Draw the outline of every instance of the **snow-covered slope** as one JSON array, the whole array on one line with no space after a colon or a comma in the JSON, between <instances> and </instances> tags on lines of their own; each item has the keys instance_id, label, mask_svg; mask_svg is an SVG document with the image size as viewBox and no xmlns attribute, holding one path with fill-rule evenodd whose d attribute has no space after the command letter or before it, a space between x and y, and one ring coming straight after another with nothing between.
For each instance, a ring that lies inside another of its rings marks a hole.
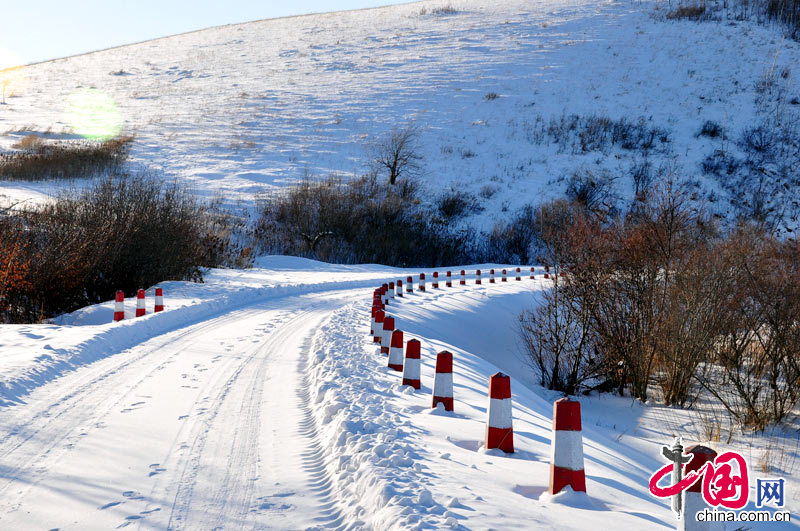
<instances>
[{"instance_id":1,"label":"snow-covered slope","mask_svg":"<svg viewBox=\"0 0 800 531\"><path fill-rule=\"evenodd\" d=\"M789 69L785 90L789 96L798 91L790 71L800 60L800 44L781 38L779 28L764 28L747 22L702 23L664 20L665 5L601 0L510 1L456 0L448 3L456 13L435 11L446 4L430 1L376 9L269 20L226 26L26 67L27 85L0 110L0 144L7 148L25 134L49 131L55 136L70 127L63 110L70 94L81 88L94 88L109 94L119 105L127 131L137 135L133 158L188 180L200 192L249 202L256 193L300 179L308 172L318 176L362 172L369 163L363 145L392 127L413 120L421 127L425 174L421 180L435 192L454 186L480 195L486 210L475 220L483 225L523 204L563 194L566 178L576 169L611 173L621 196L632 194L630 168L643 162L644 154L614 146L586 152L556 145L536 131L551 119L572 113L638 120L667 131L670 141L647 155L654 169L663 165L713 191L717 185L700 175L699 162L719 145L721 140L696 136L705 120L714 120L736 139L743 127L757 123L756 85L765 75ZM0 183L5 194L29 195L49 186Z\"/></svg>"}]
</instances>

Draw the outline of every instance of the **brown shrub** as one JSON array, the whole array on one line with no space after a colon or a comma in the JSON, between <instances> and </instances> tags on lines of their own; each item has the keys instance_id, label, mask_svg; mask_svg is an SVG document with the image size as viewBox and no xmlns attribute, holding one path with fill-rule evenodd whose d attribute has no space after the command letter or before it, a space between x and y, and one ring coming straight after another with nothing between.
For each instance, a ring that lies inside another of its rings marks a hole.
<instances>
[{"instance_id":1,"label":"brown shrub","mask_svg":"<svg viewBox=\"0 0 800 531\"><path fill-rule=\"evenodd\" d=\"M127 160L133 137L125 136L100 142L88 141L47 143L32 135L20 141L20 147L25 150L10 153L0 154L0 180L24 180L69 179L85 178L116 173Z\"/></svg>"},{"instance_id":2,"label":"brown shrub","mask_svg":"<svg viewBox=\"0 0 800 531\"><path fill-rule=\"evenodd\" d=\"M42 208L7 216L0 225L0 239L4 252L0 254L0 268L6 263L14 264L8 270L17 274L3 277L0 271L0 317L6 322L32 322L112 298L117 289L131 295L137 290L165 280L202 280L201 267L232 263L240 256L239 248L231 243L230 223L223 214L216 213L198 201L179 185L144 176L104 179L80 194L65 195ZM20 234L24 235L24 245L18 245Z\"/></svg>"},{"instance_id":3,"label":"brown shrub","mask_svg":"<svg viewBox=\"0 0 800 531\"><path fill-rule=\"evenodd\" d=\"M688 5L680 6L674 10L667 13L666 17L671 20L678 19L699 20L705 17L706 13L706 7L702 4L690 4Z\"/></svg>"}]
</instances>

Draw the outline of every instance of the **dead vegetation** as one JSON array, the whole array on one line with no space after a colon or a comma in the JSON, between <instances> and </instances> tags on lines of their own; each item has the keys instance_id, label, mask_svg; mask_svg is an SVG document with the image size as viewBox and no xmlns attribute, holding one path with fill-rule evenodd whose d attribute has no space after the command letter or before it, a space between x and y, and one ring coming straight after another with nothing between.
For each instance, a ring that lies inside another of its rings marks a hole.
<instances>
[{"instance_id":1,"label":"dead vegetation","mask_svg":"<svg viewBox=\"0 0 800 531\"><path fill-rule=\"evenodd\" d=\"M543 386L572 394L593 390L613 391L646 401L656 395L667 405L690 407L702 393L720 405L737 425L756 430L791 420L800 400L800 328L795 317L800 313L800 242L779 239L757 225L742 225L725 232L715 226L709 214L690 203L687 188L663 181L624 214L603 218L579 203L563 201L541 205L532 213L534 242L540 258L556 275L552 290L545 294L541 305L521 315L519 333Z\"/></svg>"},{"instance_id":2,"label":"dead vegetation","mask_svg":"<svg viewBox=\"0 0 800 531\"><path fill-rule=\"evenodd\" d=\"M63 141L49 142L36 135L27 135L14 146L20 151L0 154L0 180L15 180L36 181L48 179L67 179L88 178L117 173L128 158L133 137L123 136L104 141Z\"/></svg>"}]
</instances>

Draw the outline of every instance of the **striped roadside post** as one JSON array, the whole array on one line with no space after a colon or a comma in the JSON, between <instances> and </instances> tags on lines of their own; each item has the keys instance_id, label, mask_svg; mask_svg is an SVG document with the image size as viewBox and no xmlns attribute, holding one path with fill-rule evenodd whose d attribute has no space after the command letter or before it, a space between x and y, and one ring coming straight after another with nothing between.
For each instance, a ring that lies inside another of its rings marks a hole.
<instances>
[{"instance_id":1,"label":"striped roadside post","mask_svg":"<svg viewBox=\"0 0 800 531\"><path fill-rule=\"evenodd\" d=\"M586 492L581 427L581 419L580 402L571 400L566 397L554 402L553 427L553 437L551 445L551 462L549 490L550 494L556 494L569 485L575 492Z\"/></svg>"},{"instance_id":2,"label":"striped roadside post","mask_svg":"<svg viewBox=\"0 0 800 531\"><path fill-rule=\"evenodd\" d=\"M499 371L490 377L489 386L489 402L485 444L485 449L492 449L496 448L508 453L514 453L512 418L512 409L510 383L510 377Z\"/></svg>"},{"instance_id":3,"label":"striped roadside post","mask_svg":"<svg viewBox=\"0 0 800 531\"><path fill-rule=\"evenodd\" d=\"M137 293L137 303L135 316L138 317L146 315L145 300L145 290L139 289Z\"/></svg>"},{"instance_id":4,"label":"striped roadside post","mask_svg":"<svg viewBox=\"0 0 800 531\"><path fill-rule=\"evenodd\" d=\"M115 295L115 302L114 321L120 321L124 319L124 291L118 290Z\"/></svg>"},{"instance_id":5,"label":"striped roadside post","mask_svg":"<svg viewBox=\"0 0 800 531\"><path fill-rule=\"evenodd\" d=\"M395 322L394 318L389 316L385 316L382 325L381 344L380 353L388 355L393 333L395 326Z\"/></svg>"},{"instance_id":6,"label":"striped roadside post","mask_svg":"<svg viewBox=\"0 0 800 531\"><path fill-rule=\"evenodd\" d=\"M391 347L387 349L388 357L388 362L387 360L388 367L396 371L403 371L403 330L393 330L391 337Z\"/></svg>"},{"instance_id":7,"label":"striped roadside post","mask_svg":"<svg viewBox=\"0 0 800 531\"><path fill-rule=\"evenodd\" d=\"M439 403L443 404L445 411L452 412L454 407L453 388L453 354L447 351L442 351L437 354L435 374L433 390L432 407L436 408Z\"/></svg>"},{"instance_id":8,"label":"striped roadside post","mask_svg":"<svg viewBox=\"0 0 800 531\"><path fill-rule=\"evenodd\" d=\"M421 387L421 379L420 375L421 371L421 345L418 339L413 339L407 342L406 349L405 358L403 366L403 378L402 385L408 385L419 391Z\"/></svg>"}]
</instances>

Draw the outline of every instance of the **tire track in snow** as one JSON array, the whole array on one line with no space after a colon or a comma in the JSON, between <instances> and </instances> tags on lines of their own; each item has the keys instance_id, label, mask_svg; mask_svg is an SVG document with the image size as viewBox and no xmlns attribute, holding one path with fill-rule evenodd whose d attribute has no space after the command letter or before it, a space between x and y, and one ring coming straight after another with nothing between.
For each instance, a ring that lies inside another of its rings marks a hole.
<instances>
[{"instance_id":1,"label":"tire track in snow","mask_svg":"<svg viewBox=\"0 0 800 531\"><path fill-rule=\"evenodd\" d=\"M324 452L317 429L316 421L311 408L310 385L307 370L314 334L310 334L302 344L302 355L298 361L298 370L301 375L301 385L298 389L298 396L301 402L300 408L304 417L299 421L298 432L307 441L306 450L302 453L303 467L311 480L310 486L320 498L323 503L319 506L322 513L317 520L321 526L337 530L345 527L343 523L344 517L339 509L333 488L333 479L326 467Z\"/></svg>"},{"instance_id":2,"label":"tire track in snow","mask_svg":"<svg viewBox=\"0 0 800 531\"><path fill-rule=\"evenodd\" d=\"M153 347L121 359L117 357L106 358L92 371L88 378L35 413L28 419L16 424L10 420L11 427L0 444L0 460L3 464L3 472L0 478L6 484L0 484L0 498L6 509L0 515L0 521L4 513L14 509L22 498L46 476L49 469L62 458L79 439L95 429L102 429L104 418L126 401L141 384L158 371L162 370L184 352L191 348L191 344L170 352L164 347L182 342L196 332L196 326L192 326ZM238 318L229 314L213 322L208 327L215 329L227 326ZM127 381L130 377L126 369L151 366L131 384ZM11 493L9 489L16 479L27 476L26 486ZM154 365L145 363L147 359L163 353L169 353ZM82 378L81 373L69 375L65 378ZM104 367L110 363L112 367Z\"/></svg>"},{"instance_id":3,"label":"tire track in snow","mask_svg":"<svg viewBox=\"0 0 800 531\"><path fill-rule=\"evenodd\" d=\"M258 511L260 498L255 498L256 481L265 471L259 445L259 433L265 418L270 420L270 411L264 411L263 405L275 407L263 398L269 371L274 369L275 353L296 338L299 326L323 312L331 311L329 302L321 302L302 309L270 334L265 341L251 351L214 400L213 412L188 435L195 440L182 465L168 524L169 529L176 529L237 527L249 529L275 523ZM300 380L296 391L297 407L301 413L296 432L302 437L302 442L290 439L277 441L277 445L303 447L300 456L302 471L307 477L308 488L315 499L314 507L320 512L313 520L317 527L335 529L343 528L343 518L337 508L339 501L334 499L331 480L325 467L324 455L311 411L305 368L312 339L320 323L315 323L301 343L297 364ZM235 428L226 455L225 472L208 497L199 493L204 487L199 484L204 466L203 459L218 423L229 422L228 418L221 415L235 387L248 389L235 407ZM196 499L210 499L207 513L211 518L206 519L195 510L194 503Z\"/></svg>"},{"instance_id":4,"label":"tire track in snow","mask_svg":"<svg viewBox=\"0 0 800 531\"><path fill-rule=\"evenodd\" d=\"M213 401L213 407L209 407L210 414L197 424L188 436L194 441L190 448L187 459L180 465L181 471L175 490L176 492L169 517L168 529L180 529L188 525L194 493L202 466L201 460L223 403L242 373L256 360L256 355L264 349L265 344L259 344L247 353L246 358L226 381ZM254 429L246 427L254 417L256 426L260 425L260 406L258 406L263 388L263 378L257 378L255 383L257 390L248 392L248 399L242 403L241 409L246 411L245 430L255 434L251 437L241 438L242 417L237 418L238 426L226 466L226 473L222 483L214 495L211 507L219 509L218 522L222 519L223 514L229 515L230 509L226 510L227 499L232 491L231 485L243 474L253 478L255 474L244 474L240 467L246 467L250 473L257 462L257 446L255 459L251 448L258 440L258 428ZM245 498L249 501L252 497L252 481L245 481ZM256 373L262 374L268 364L269 357L265 356ZM300 317L305 314L300 314L284 324L285 328ZM272 333L266 344L274 340Z\"/></svg>"}]
</instances>

